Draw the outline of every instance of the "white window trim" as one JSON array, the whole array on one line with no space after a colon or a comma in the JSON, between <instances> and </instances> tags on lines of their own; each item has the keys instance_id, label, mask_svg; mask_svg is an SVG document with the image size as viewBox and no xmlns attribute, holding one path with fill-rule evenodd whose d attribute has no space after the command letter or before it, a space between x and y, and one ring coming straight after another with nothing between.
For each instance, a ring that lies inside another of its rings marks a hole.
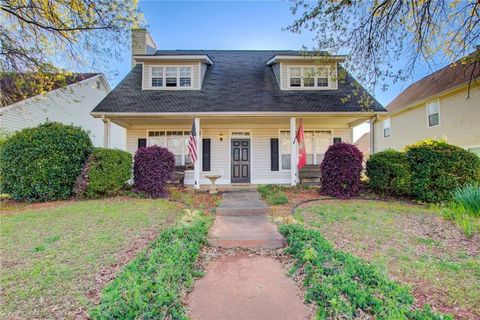
<instances>
[{"instance_id":1,"label":"white window trim","mask_svg":"<svg viewBox=\"0 0 480 320\"><path fill-rule=\"evenodd\" d=\"M382 135L383 139L387 139L391 137L392 135L392 127L391 118L387 119L384 119L382 122ZM385 122L387 120L389 120L390 127L389 125L390 132L389 136L385 136Z\"/></svg>"},{"instance_id":2,"label":"white window trim","mask_svg":"<svg viewBox=\"0 0 480 320\"><path fill-rule=\"evenodd\" d=\"M426 103L425 105L426 113L427 128L432 128L437 127L441 125L441 112L440 99L438 98L427 102ZM430 126L429 119L429 112L428 107L431 102L437 102L438 108L438 124Z\"/></svg>"},{"instance_id":3,"label":"white window trim","mask_svg":"<svg viewBox=\"0 0 480 320\"><path fill-rule=\"evenodd\" d=\"M315 65L307 65L289 64L285 66L287 68L287 72L286 87L285 85L286 90L338 90L338 66L335 64L334 66L330 65L319 66ZM315 82L313 87L303 87L304 79L304 68L314 68L317 75L320 69L324 68L327 69L328 86L322 87L317 86L317 77L314 78ZM290 85L290 72L291 68L301 68L301 87L295 87ZM335 68L333 74L330 74L332 70L330 69L333 67Z\"/></svg>"},{"instance_id":4,"label":"white window trim","mask_svg":"<svg viewBox=\"0 0 480 320\"><path fill-rule=\"evenodd\" d=\"M153 64L149 66L148 84L147 88L150 90L192 90L196 89L194 85L194 65L171 64L167 65L157 65ZM170 67L177 67L177 87L166 87L166 68ZM158 87L152 86L152 70L156 67L163 67L163 87ZM190 86L186 87L180 87L180 69L178 69L182 67L186 67L190 68L190 75L191 81Z\"/></svg>"},{"instance_id":5,"label":"white window trim","mask_svg":"<svg viewBox=\"0 0 480 320\"><path fill-rule=\"evenodd\" d=\"M278 142L279 148L279 155L278 160L279 164L279 171L287 172L291 172L291 168L289 169L283 169L282 166L282 153L283 155L281 148L281 133L284 132L289 132L290 134L290 129L279 129L278 132L278 136L279 144ZM330 129L316 129L304 128L304 132L311 131L326 131L330 132L331 135L330 140L330 144L329 146L333 145L333 138L335 137L334 130ZM316 145L314 145L314 164L317 160ZM320 165L318 162L316 165Z\"/></svg>"},{"instance_id":6,"label":"white window trim","mask_svg":"<svg viewBox=\"0 0 480 320\"><path fill-rule=\"evenodd\" d=\"M190 132L191 128L189 129L172 129L174 128L169 129L165 129L161 128L163 129L147 129L146 132L147 147L150 146L150 138L149 133L152 132L158 131L160 132L164 132L164 136L163 136L165 148L167 147L167 131L175 131ZM186 153L185 148L182 148L182 162L180 165L184 166L185 164L185 157L189 155ZM197 139L201 139L199 132L197 135ZM185 171L192 171L193 173L193 169L190 169ZM184 138L187 135L183 135Z\"/></svg>"}]
</instances>

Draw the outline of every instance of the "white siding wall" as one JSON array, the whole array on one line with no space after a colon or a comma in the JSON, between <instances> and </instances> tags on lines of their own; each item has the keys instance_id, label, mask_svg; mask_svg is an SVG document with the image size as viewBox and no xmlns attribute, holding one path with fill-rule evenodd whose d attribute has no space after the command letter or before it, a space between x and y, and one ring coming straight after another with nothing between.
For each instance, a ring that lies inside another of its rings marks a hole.
<instances>
[{"instance_id":1,"label":"white siding wall","mask_svg":"<svg viewBox=\"0 0 480 320\"><path fill-rule=\"evenodd\" d=\"M444 138L450 143L464 147L480 146L480 88L471 88L470 96L467 100L467 90L458 91L458 92L440 97L440 126L428 127L427 122L427 113L425 103L420 104L413 108L396 114L391 117L391 136L387 138L383 138L383 126L381 120L376 123L375 130L375 153L390 148L401 150L407 145L429 138L439 139Z\"/></svg>"},{"instance_id":2,"label":"white siding wall","mask_svg":"<svg viewBox=\"0 0 480 320\"><path fill-rule=\"evenodd\" d=\"M89 132L90 137L95 146L103 146L103 123L101 119L95 119L89 114L92 110L108 93L108 89L98 77L91 78L64 88L51 91L41 96L34 97L0 109L0 128L4 129L9 132L13 132L19 130L29 127L34 127L47 121L58 122L80 126L85 130ZM113 148L125 149L125 129L112 123L112 134L111 138ZM100 82L100 88L97 88L97 82Z\"/></svg>"},{"instance_id":3,"label":"white siding wall","mask_svg":"<svg viewBox=\"0 0 480 320\"><path fill-rule=\"evenodd\" d=\"M219 174L223 177L216 182L219 184L230 184L230 132L235 131L250 131L251 147L251 183L256 184L290 184L290 170L270 171L270 138L279 138L279 130L289 130L289 118L274 119L258 118L241 118L235 121L228 119L200 119L201 138L211 138L211 172L201 172L201 184L208 184L209 180L204 177L210 174ZM137 151L138 139L147 137L147 130L179 130L190 131L191 119L188 120L163 120L155 124L132 125L127 131L127 150L133 154ZM329 124L329 120L323 119L309 119L304 121L305 129L331 129L334 137L341 137L343 141L352 142L352 129L338 124ZM193 184L193 171L186 171L185 184ZM224 140L220 141L220 133L223 133Z\"/></svg>"}]
</instances>

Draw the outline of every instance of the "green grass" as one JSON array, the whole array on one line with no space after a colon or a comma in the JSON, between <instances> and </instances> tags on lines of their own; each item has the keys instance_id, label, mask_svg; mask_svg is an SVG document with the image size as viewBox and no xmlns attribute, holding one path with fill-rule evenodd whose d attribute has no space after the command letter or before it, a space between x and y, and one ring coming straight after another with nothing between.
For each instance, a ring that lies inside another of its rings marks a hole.
<instances>
[{"instance_id":1,"label":"green grass","mask_svg":"<svg viewBox=\"0 0 480 320\"><path fill-rule=\"evenodd\" d=\"M373 201L343 201L331 200L296 211L296 216L303 216L304 225L320 231L325 238L344 250L369 261L389 275L412 287L414 291L429 298L436 307L442 307L452 313L466 314L468 318L480 317L480 257L478 253L478 238L467 239L456 226L443 219L439 208L428 208L400 203Z\"/></svg>"},{"instance_id":2,"label":"green grass","mask_svg":"<svg viewBox=\"0 0 480 320\"><path fill-rule=\"evenodd\" d=\"M49 208L31 210L0 216L0 235L2 267L0 271L0 281L2 289L2 303L0 311L0 318L74 318L77 311L89 307L89 301L85 294L93 289L100 289L97 280L104 269L117 263L119 258L138 241L148 234L156 233L166 226L177 220L183 213L178 206L164 200L134 199L113 199L109 200L82 201L56 205Z\"/></svg>"},{"instance_id":3,"label":"green grass","mask_svg":"<svg viewBox=\"0 0 480 320\"><path fill-rule=\"evenodd\" d=\"M475 234L480 234L480 187L476 186L466 186L466 187L458 189L454 192L453 199L449 206L442 209L443 215L446 219L454 221L463 231L467 236L471 237Z\"/></svg>"},{"instance_id":4,"label":"green grass","mask_svg":"<svg viewBox=\"0 0 480 320\"><path fill-rule=\"evenodd\" d=\"M140 255L126 266L120 274L102 292L102 300L99 306L93 309L90 314L93 319L187 319L185 309L182 303L182 294L186 288L191 288L195 277L201 275L200 271L196 269L195 264L200 252L201 248L207 241L207 234L211 221L211 217L195 214L188 224L186 221L180 226L171 227L161 232L158 238Z\"/></svg>"},{"instance_id":5,"label":"green grass","mask_svg":"<svg viewBox=\"0 0 480 320\"><path fill-rule=\"evenodd\" d=\"M281 225L280 232L285 236L288 246L285 251L294 258L295 264L289 272L294 273L301 269L305 276L304 285L306 289L306 300L318 306L316 319L353 319L367 314L376 319L452 319L451 317L433 313L428 305L420 310L413 310L413 297L408 288L393 281L373 265L340 250L336 250L318 231L306 229L298 225Z\"/></svg>"}]
</instances>

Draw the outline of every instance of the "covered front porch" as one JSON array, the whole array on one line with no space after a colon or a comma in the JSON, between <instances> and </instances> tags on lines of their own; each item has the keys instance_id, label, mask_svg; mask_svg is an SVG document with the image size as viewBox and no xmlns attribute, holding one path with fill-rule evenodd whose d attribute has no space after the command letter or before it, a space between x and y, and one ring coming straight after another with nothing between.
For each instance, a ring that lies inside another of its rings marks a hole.
<instances>
[{"instance_id":1,"label":"covered front porch","mask_svg":"<svg viewBox=\"0 0 480 320\"><path fill-rule=\"evenodd\" d=\"M279 115L274 113L260 115L228 114L224 115L214 114L124 114L104 115L105 133L104 145L108 148L111 137L110 126L112 122L126 128L126 150L134 154L139 147L155 145L166 147L174 154L177 165L186 165L185 184L197 188L211 184L205 176L214 175L222 176L217 180L217 185L298 184L297 161L297 143L294 142L300 119L303 119L308 164L320 164L329 145L340 141L353 143L353 127L371 119L374 114L366 112L358 113L346 113L325 115L311 114L297 114ZM188 154L188 141L193 119L195 119L199 157L195 164L191 164Z\"/></svg>"}]
</instances>

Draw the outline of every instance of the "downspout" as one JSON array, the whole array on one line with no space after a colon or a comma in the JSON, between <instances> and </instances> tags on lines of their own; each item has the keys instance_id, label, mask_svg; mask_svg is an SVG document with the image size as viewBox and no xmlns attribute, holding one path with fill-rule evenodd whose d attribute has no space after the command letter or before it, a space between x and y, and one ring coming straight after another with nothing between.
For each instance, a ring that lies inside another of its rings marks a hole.
<instances>
[{"instance_id":1,"label":"downspout","mask_svg":"<svg viewBox=\"0 0 480 320\"><path fill-rule=\"evenodd\" d=\"M374 154L375 152L375 124L378 118L378 116L376 115L370 118L370 154Z\"/></svg>"}]
</instances>

